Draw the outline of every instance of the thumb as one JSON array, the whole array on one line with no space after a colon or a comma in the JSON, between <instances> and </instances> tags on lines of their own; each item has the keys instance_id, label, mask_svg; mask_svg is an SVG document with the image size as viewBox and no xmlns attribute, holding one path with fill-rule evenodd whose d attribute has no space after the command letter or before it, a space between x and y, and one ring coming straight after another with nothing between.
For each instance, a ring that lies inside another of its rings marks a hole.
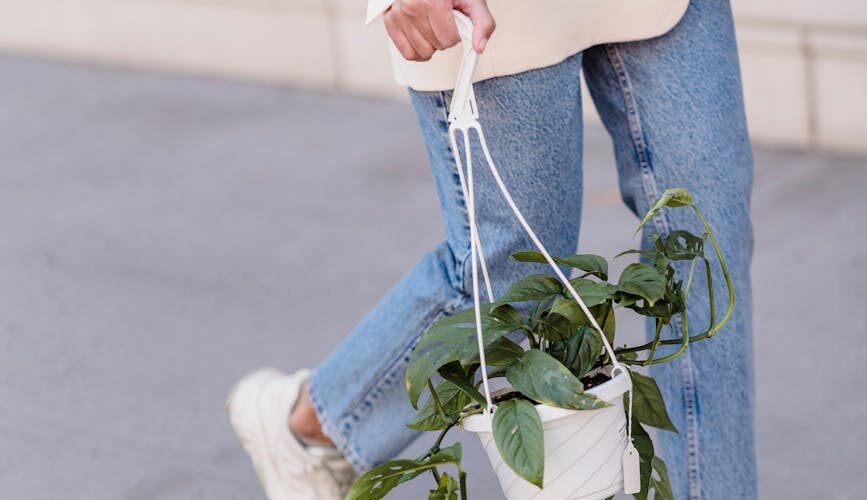
<instances>
[{"instance_id":1,"label":"thumb","mask_svg":"<svg viewBox=\"0 0 867 500\"><path fill-rule=\"evenodd\" d=\"M456 0L453 7L469 17L473 23L473 48L478 53L482 53L490 37L495 29L496 25L495 21L487 5L486 0Z\"/></svg>"}]
</instances>

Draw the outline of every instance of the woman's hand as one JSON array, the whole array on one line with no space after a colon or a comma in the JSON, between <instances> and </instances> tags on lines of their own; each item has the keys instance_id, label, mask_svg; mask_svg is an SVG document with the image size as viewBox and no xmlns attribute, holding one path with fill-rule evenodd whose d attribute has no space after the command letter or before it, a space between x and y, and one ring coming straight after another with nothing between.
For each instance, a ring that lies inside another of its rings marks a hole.
<instances>
[{"instance_id":1,"label":"woman's hand","mask_svg":"<svg viewBox=\"0 0 867 500\"><path fill-rule=\"evenodd\" d=\"M437 50L444 50L459 43L460 39L452 10L458 10L467 15L473 22L473 48L477 53L481 53L495 28L495 22L488 8L485 0L398 0L384 13L383 20L388 33L397 48L405 59L415 61L428 61Z\"/></svg>"}]
</instances>

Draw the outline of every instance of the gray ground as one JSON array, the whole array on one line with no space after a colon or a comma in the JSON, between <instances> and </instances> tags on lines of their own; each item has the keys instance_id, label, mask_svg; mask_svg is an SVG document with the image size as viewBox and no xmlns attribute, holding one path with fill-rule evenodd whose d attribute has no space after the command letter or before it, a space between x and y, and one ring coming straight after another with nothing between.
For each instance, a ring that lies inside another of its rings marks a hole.
<instances>
[{"instance_id":1,"label":"gray ground","mask_svg":"<svg viewBox=\"0 0 867 500\"><path fill-rule=\"evenodd\" d=\"M0 363L0 495L4 500L263 499L252 472L231 433L221 404L230 385L247 370L264 364L296 369L322 359L391 285L442 237L436 202L413 117L407 105L282 89L113 71L3 57L0 63ZM864 249L867 167L863 159L757 149L754 206L756 232L755 283L759 461L763 499L867 498L863 461L867 432L867 410L858 362L863 359L867 253ZM608 255L628 246L635 220L619 203L610 147L602 130L587 130L586 172L587 194L582 249ZM477 444L468 438L468 463L477 500L501 498ZM401 498L421 498L407 489Z\"/></svg>"}]
</instances>

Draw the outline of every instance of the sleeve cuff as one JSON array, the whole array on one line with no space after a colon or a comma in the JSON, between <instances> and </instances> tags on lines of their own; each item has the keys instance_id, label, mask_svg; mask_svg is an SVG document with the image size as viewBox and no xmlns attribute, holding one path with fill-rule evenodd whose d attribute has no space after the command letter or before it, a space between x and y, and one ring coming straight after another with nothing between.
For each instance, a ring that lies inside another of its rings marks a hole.
<instances>
[{"instance_id":1,"label":"sleeve cuff","mask_svg":"<svg viewBox=\"0 0 867 500\"><path fill-rule=\"evenodd\" d=\"M369 24L375 20L394 3L398 0L369 0L367 10L367 14L365 24Z\"/></svg>"}]
</instances>

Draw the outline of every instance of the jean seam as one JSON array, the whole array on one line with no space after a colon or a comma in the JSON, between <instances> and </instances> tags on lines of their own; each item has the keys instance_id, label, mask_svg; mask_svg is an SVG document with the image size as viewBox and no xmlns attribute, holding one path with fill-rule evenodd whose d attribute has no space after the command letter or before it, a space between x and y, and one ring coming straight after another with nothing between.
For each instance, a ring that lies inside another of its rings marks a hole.
<instances>
[{"instance_id":1,"label":"jean seam","mask_svg":"<svg viewBox=\"0 0 867 500\"><path fill-rule=\"evenodd\" d=\"M658 197L658 188L641 122L637 103L628 73L618 46L610 43L606 48L606 53L617 78L617 84L623 98L630 134L637 159L642 180L642 185L648 206L652 206ZM696 406L696 392L692 360L688 350L680 359L686 425L687 467L690 500L701 500L700 458ZM670 224L666 215L661 210L652 219L657 232L664 235L670 231ZM679 317L674 319L674 327L677 328L681 321Z\"/></svg>"},{"instance_id":2,"label":"jean seam","mask_svg":"<svg viewBox=\"0 0 867 500\"><path fill-rule=\"evenodd\" d=\"M447 98L446 91L439 91L439 95L440 101L442 105L440 108L442 112L442 120L446 123L448 123L448 114L449 114L448 110L449 106L447 104Z\"/></svg>"},{"instance_id":3,"label":"jean seam","mask_svg":"<svg viewBox=\"0 0 867 500\"><path fill-rule=\"evenodd\" d=\"M461 187L459 174L457 174L458 166L454 157L459 153L452 150L450 133L448 123L448 112L449 104L447 91L440 91L439 96L443 113L443 124L445 125L442 129L445 133L444 142L447 152L446 157L451 164L451 177L454 182L454 194L460 210L464 215L461 226L466 233L468 243L470 239L469 215L467 205L467 201L464 197L463 189ZM454 288L465 293L464 286L466 282L464 274L466 271L468 262L471 257L471 246L469 243L460 253L455 252L456 259L455 280L453 284ZM471 154L470 150L466 154Z\"/></svg>"}]
</instances>

